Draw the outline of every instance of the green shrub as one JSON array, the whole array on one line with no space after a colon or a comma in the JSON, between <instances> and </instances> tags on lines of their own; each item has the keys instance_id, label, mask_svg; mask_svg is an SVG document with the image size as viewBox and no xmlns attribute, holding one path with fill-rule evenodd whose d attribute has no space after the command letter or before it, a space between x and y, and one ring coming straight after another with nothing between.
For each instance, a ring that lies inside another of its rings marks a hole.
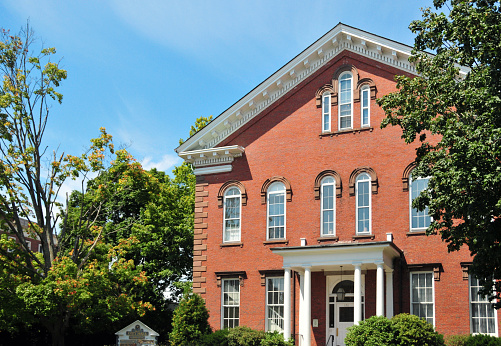
<instances>
[{"instance_id":1,"label":"green shrub","mask_svg":"<svg viewBox=\"0 0 501 346\"><path fill-rule=\"evenodd\" d=\"M482 334L479 334L475 335L471 335L467 338L465 344L464 342L464 346L501 346L501 339L493 336Z\"/></svg>"},{"instance_id":2,"label":"green shrub","mask_svg":"<svg viewBox=\"0 0 501 346\"><path fill-rule=\"evenodd\" d=\"M169 335L169 340L172 346L185 346L198 345L203 335L212 333L212 331L208 322L209 314L205 306L203 298L199 295L195 294L191 294L184 297L175 311L174 311L172 323L172 331Z\"/></svg>"},{"instance_id":3,"label":"green shrub","mask_svg":"<svg viewBox=\"0 0 501 346\"><path fill-rule=\"evenodd\" d=\"M348 333L345 339L345 345L350 346L419 346L423 345L432 346L444 346L443 336L437 333L431 325L425 321L420 319L416 316L407 314L401 314L394 317L390 320L382 316L374 316L348 329Z\"/></svg>"},{"instance_id":4,"label":"green shrub","mask_svg":"<svg viewBox=\"0 0 501 346\"><path fill-rule=\"evenodd\" d=\"M227 338L229 333L229 329L223 329L221 330L217 330L213 333L204 335L200 341L200 346L228 346L228 342Z\"/></svg>"},{"instance_id":5,"label":"green shrub","mask_svg":"<svg viewBox=\"0 0 501 346\"><path fill-rule=\"evenodd\" d=\"M433 346L443 346L444 344L443 336L435 331L433 326L417 316L408 314L400 314L395 316L391 319L391 323L399 330L398 345L407 346L418 346L422 345Z\"/></svg>"},{"instance_id":6,"label":"green shrub","mask_svg":"<svg viewBox=\"0 0 501 346\"><path fill-rule=\"evenodd\" d=\"M227 337L228 341L228 346L260 346L262 341L265 337L265 332L263 331L254 330L248 327L242 326L230 329Z\"/></svg>"},{"instance_id":7,"label":"green shrub","mask_svg":"<svg viewBox=\"0 0 501 346\"><path fill-rule=\"evenodd\" d=\"M466 340L471 336L468 334L464 334L466 335L454 335L446 336L445 339L445 344L448 346L464 346L466 342Z\"/></svg>"},{"instance_id":8,"label":"green shrub","mask_svg":"<svg viewBox=\"0 0 501 346\"><path fill-rule=\"evenodd\" d=\"M398 330L389 319L381 316L374 316L356 325L348 328L348 333L345 339L346 346L396 346L400 344L397 343L398 335Z\"/></svg>"},{"instance_id":9,"label":"green shrub","mask_svg":"<svg viewBox=\"0 0 501 346\"><path fill-rule=\"evenodd\" d=\"M265 338L261 341L260 346L294 346L294 343L291 341L285 341L283 336L284 335L276 331L274 332L268 332L265 334Z\"/></svg>"}]
</instances>

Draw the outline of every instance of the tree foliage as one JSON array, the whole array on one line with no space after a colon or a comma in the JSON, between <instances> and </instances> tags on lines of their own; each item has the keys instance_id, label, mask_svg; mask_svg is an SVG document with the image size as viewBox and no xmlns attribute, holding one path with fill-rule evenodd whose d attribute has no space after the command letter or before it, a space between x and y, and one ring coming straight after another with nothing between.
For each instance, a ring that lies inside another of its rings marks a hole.
<instances>
[{"instance_id":1,"label":"tree foliage","mask_svg":"<svg viewBox=\"0 0 501 346\"><path fill-rule=\"evenodd\" d=\"M428 188L413 202L413 206L423 210L427 205L433 220L427 232L439 231L451 251L459 249L466 244L474 258L470 271L479 278L484 287L484 292L492 294L492 278L496 279L497 297L501 291L501 198L501 17L500 2L492 0L434 0L436 10L446 7L450 10L448 15L427 9L423 10L423 19L411 22L410 29L417 35L411 60L415 65L419 76L413 77L400 76L396 78L398 91L383 97L378 101L387 115L381 126L396 125L402 128L402 138L408 143L418 142L415 175L430 178ZM426 50L436 52L430 55ZM466 67L461 72L459 66Z\"/></svg>"},{"instance_id":2,"label":"tree foliage","mask_svg":"<svg viewBox=\"0 0 501 346\"><path fill-rule=\"evenodd\" d=\"M212 333L212 330L208 322L209 314L202 297L197 294L192 294L184 296L174 313L172 324L173 328L169 338L170 344L174 346L183 345L194 345L199 344L204 335Z\"/></svg>"},{"instance_id":3,"label":"tree foliage","mask_svg":"<svg viewBox=\"0 0 501 346\"><path fill-rule=\"evenodd\" d=\"M90 150L78 157L48 150L43 140L52 102L62 103L62 95L56 90L68 74L53 59L55 48L43 48L36 54L34 33L27 27L17 35L10 35L9 31L2 30L0 44L0 68L3 78L0 88L0 227L6 233L0 234L0 332L14 328L17 324L41 323L51 333L53 345L64 345L64 335L70 324L90 327L96 323L113 322L133 312L143 314L153 307L137 298L137 292L147 284L147 278L141 266L126 256L140 240L136 237L128 237L114 243L106 242L108 230L96 221L111 211L105 209L106 198L115 197L117 192L107 190L88 199L84 189L79 196L72 196L72 202L86 206L80 214L61 213L60 190L66 180L81 178L83 188L90 175L104 178L111 161L127 166L127 171L147 179L126 150L114 150L111 136L103 128L99 137L92 140ZM31 248L27 238L41 240L43 253L39 253ZM117 191L128 190L127 181L119 181ZM62 228L58 232L58 222Z\"/></svg>"}]
</instances>

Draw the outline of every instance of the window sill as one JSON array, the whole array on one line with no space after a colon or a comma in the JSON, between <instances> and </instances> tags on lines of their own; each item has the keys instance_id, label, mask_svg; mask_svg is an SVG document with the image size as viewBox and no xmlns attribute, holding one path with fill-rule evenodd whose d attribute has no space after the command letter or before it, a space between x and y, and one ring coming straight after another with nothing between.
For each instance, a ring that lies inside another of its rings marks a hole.
<instances>
[{"instance_id":1,"label":"window sill","mask_svg":"<svg viewBox=\"0 0 501 346\"><path fill-rule=\"evenodd\" d=\"M227 247L243 247L243 243L241 242L233 242L229 243L224 243L220 244L220 248Z\"/></svg>"},{"instance_id":2,"label":"window sill","mask_svg":"<svg viewBox=\"0 0 501 346\"><path fill-rule=\"evenodd\" d=\"M336 242L340 239L339 238L338 236L324 236L317 238L317 242L319 243L323 242L332 241Z\"/></svg>"},{"instance_id":3,"label":"window sill","mask_svg":"<svg viewBox=\"0 0 501 346\"><path fill-rule=\"evenodd\" d=\"M354 240L365 239L370 239L372 240L376 237L372 234L364 234L362 235L355 235L351 238Z\"/></svg>"},{"instance_id":4,"label":"window sill","mask_svg":"<svg viewBox=\"0 0 501 346\"><path fill-rule=\"evenodd\" d=\"M288 245L289 241L286 239L279 239L277 240L268 240L263 242L263 245L267 245L282 244Z\"/></svg>"},{"instance_id":5,"label":"window sill","mask_svg":"<svg viewBox=\"0 0 501 346\"><path fill-rule=\"evenodd\" d=\"M341 134L352 133L354 134L364 132L366 131L373 132L374 128L372 126L370 127L365 127L353 129L349 129L341 130L333 132L324 132L319 135L320 140L323 137L331 137L341 135Z\"/></svg>"},{"instance_id":6,"label":"window sill","mask_svg":"<svg viewBox=\"0 0 501 346\"><path fill-rule=\"evenodd\" d=\"M426 236L426 231L411 231L406 233L407 236L424 236L422 235ZM436 234L436 232L431 232L433 233L429 233L432 234Z\"/></svg>"}]
</instances>

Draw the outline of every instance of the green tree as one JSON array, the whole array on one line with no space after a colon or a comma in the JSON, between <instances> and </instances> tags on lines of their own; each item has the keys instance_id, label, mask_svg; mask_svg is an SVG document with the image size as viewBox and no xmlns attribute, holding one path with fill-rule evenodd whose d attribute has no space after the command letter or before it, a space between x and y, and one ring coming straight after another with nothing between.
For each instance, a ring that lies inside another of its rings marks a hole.
<instances>
[{"instance_id":1,"label":"green tree","mask_svg":"<svg viewBox=\"0 0 501 346\"><path fill-rule=\"evenodd\" d=\"M428 188L413 202L413 206L423 210L427 205L433 220L427 232L438 231L448 244L449 251L454 251L466 244L474 258L470 271L479 278L486 294L492 294L492 279L496 279L497 297L501 292L501 210L501 22L500 2L492 0L434 0L434 6L438 10L445 6L449 9L448 15L427 9L423 10L423 19L410 23L410 29L417 35L411 60L415 64L418 75L414 78L403 76L396 77L398 91L387 95L378 100L387 115L381 126L396 125L402 128L402 138L408 143L418 142L415 175L430 178ZM458 66L465 66L467 70L464 74ZM497 300L496 306L501 307L501 300ZM429 55L426 50L436 52Z\"/></svg>"},{"instance_id":2,"label":"green tree","mask_svg":"<svg viewBox=\"0 0 501 346\"><path fill-rule=\"evenodd\" d=\"M56 52L54 48L45 48L36 54L34 35L28 25L17 35L10 35L8 31L2 30L0 44L0 68L3 79L0 89L0 228L7 233L0 234L0 330L12 328L18 323L28 324L39 322L51 333L53 345L64 345L64 336L71 322L89 326L99 321L115 321L133 312L143 314L152 307L150 303L140 301L135 293L148 282L143 270L125 256L139 240L131 237L112 244L105 241L107 230L95 222L96 216L105 213L102 196L88 201L83 190L80 203L89 203L93 206L81 210L94 210L91 214L82 213L73 217L60 219L62 204L58 202L58 194L65 180L80 177L85 181L89 174L99 176L106 171L109 159L125 164L134 170L134 161L125 150L114 151L111 136L102 128L100 137L92 140L90 150L79 157L55 152L50 153L42 138L48 123L51 101L62 102L62 96L56 89L68 74L50 59ZM43 254L30 249L27 237L38 239L42 244ZM78 231L68 234L69 221L78 226ZM15 236L19 242L9 239L9 235ZM59 221L63 227L57 232Z\"/></svg>"},{"instance_id":3,"label":"green tree","mask_svg":"<svg viewBox=\"0 0 501 346\"><path fill-rule=\"evenodd\" d=\"M197 294L188 294L183 298L174 313L172 324L173 328L169 338L171 345L176 346L186 346L199 344L203 336L212 333L212 330L208 322L209 314L202 297Z\"/></svg>"}]
</instances>

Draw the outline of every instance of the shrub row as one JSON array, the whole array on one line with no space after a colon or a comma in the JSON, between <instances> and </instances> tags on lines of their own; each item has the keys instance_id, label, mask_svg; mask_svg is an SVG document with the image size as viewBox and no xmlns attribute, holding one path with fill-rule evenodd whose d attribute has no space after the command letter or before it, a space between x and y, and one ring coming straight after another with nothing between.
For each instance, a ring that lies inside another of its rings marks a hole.
<instances>
[{"instance_id":1,"label":"shrub row","mask_svg":"<svg viewBox=\"0 0 501 346\"><path fill-rule=\"evenodd\" d=\"M501 339L490 335L479 334L477 335L455 335L446 337L445 342L446 346L501 346Z\"/></svg>"}]
</instances>

